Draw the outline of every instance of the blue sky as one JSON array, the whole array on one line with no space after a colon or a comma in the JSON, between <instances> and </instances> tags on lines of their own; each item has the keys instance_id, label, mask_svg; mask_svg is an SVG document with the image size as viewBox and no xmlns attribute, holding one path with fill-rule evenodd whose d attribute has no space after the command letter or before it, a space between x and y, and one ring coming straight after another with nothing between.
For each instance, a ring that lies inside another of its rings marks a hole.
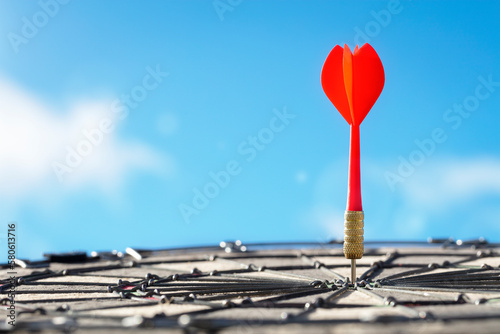
<instances>
[{"instance_id":1,"label":"blue sky","mask_svg":"<svg viewBox=\"0 0 500 334\"><path fill-rule=\"evenodd\" d=\"M346 199L349 127L321 90L320 75L323 62L334 45L369 42L379 54L385 69L386 81L383 92L361 126L361 174L366 240L424 240L428 237L483 238L500 241L500 160L498 127L500 123L500 3L495 1L228 1L71 1L67 0L17 1L1 1L0 22L0 212L6 233L8 222L17 222L18 256L38 259L44 251L96 250L210 244L224 240L265 241L341 239Z\"/></svg>"}]
</instances>

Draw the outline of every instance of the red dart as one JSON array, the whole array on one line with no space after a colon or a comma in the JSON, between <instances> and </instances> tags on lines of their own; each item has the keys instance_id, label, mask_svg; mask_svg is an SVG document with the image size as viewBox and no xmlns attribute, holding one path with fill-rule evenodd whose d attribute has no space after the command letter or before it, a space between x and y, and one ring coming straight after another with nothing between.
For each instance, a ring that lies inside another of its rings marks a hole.
<instances>
[{"instance_id":1,"label":"red dart","mask_svg":"<svg viewBox=\"0 0 500 334\"><path fill-rule=\"evenodd\" d=\"M354 211L362 211L360 172L359 126L362 122L378 98L383 88L385 80L384 70L381 61L374 49L369 44L365 44L360 48L356 47L353 54L346 44L343 48L338 45L334 47L328 56L323 66L321 78L322 87L327 96L351 127L348 190L347 210Z\"/></svg>"},{"instance_id":2,"label":"red dart","mask_svg":"<svg viewBox=\"0 0 500 334\"><path fill-rule=\"evenodd\" d=\"M351 282L356 281L356 260L362 257L364 250L364 213L362 208L360 176L360 150L359 127L362 122L378 98L383 88L385 79L383 66L375 50L368 44L364 44L361 48L355 47L353 54L346 44L343 48L337 45L332 49L323 66L321 77L322 86L327 96L351 127L350 144L350 152L347 207L344 218L344 253L346 258L351 260Z\"/></svg>"}]
</instances>

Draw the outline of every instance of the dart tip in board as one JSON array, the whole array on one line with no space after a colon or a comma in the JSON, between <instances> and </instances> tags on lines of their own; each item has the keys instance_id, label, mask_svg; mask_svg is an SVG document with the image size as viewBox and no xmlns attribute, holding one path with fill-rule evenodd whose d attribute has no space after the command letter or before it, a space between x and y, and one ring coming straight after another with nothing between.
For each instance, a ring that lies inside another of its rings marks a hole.
<instances>
[{"instance_id":1,"label":"dart tip in board","mask_svg":"<svg viewBox=\"0 0 500 334\"><path fill-rule=\"evenodd\" d=\"M353 285L356 281L356 259L351 259L351 283L353 283Z\"/></svg>"}]
</instances>

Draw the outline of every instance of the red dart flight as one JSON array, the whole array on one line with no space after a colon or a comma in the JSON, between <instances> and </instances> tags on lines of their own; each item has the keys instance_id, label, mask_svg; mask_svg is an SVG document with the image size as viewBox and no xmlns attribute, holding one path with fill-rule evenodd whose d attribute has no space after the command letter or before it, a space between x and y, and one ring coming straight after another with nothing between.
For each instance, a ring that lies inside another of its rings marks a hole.
<instances>
[{"instance_id":1,"label":"red dart flight","mask_svg":"<svg viewBox=\"0 0 500 334\"><path fill-rule=\"evenodd\" d=\"M374 49L368 44L364 44L361 48L355 47L353 54L346 44L343 48L338 45L334 47L328 56L323 66L321 77L322 87L327 96L351 127L350 140L350 154L347 211L362 211L360 179L360 158L359 127L362 122L382 92L385 80L384 70L380 59Z\"/></svg>"}]
</instances>

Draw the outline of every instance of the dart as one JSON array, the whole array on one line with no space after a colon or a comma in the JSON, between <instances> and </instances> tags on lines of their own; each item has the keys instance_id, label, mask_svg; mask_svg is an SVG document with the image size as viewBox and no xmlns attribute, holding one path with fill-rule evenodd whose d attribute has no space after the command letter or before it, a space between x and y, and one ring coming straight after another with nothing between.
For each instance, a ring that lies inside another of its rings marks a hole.
<instances>
[{"instance_id":1,"label":"dart","mask_svg":"<svg viewBox=\"0 0 500 334\"><path fill-rule=\"evenodd\" d=\"M343 250L346 258L351 260L351 282L354 283L356 279L356 259L361 259L364 251L364 213L362 207L360 173L360 140L359 129L360 125L378 98L384 86L385 78L383 66L380 59L374 49L367 43L360 48L356 45L353 54L347 45L343 47L337 45L332 49L325 61L321 75L321 81L323 89L326 95L350 126L350 140L347 206L344 216L344 243Z\"/></svg>"}]
</instances>

